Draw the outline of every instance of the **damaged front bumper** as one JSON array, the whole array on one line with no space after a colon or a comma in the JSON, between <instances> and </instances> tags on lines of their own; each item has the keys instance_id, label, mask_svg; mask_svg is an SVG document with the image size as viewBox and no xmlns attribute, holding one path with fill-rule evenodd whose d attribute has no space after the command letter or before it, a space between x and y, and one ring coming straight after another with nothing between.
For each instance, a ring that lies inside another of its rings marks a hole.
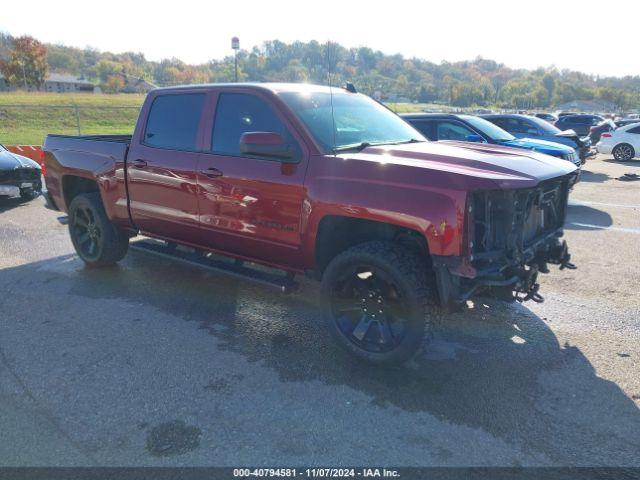
<instances>
[{"instance_id":1,"label":"damaged front bumper","mask_svg":"<svg viewBox=\"0 0 640 480\"><path fill-rule=\"evenodd\" d=\"M574 267L571 263L566 242L562 239L569 192L579 176L575 172L566 176L547 180L532 188L508 190L488 190L474 192L469 196L466 215L467 232L466 255L458 257L436 257L432 258L442 304L448 306L465 301L482 290L488 290L502 298L521 301L530 300L541 302L543 298L538 292L537 278L539 273L548 273L550 264L559 265L561 269Z\"/></svg>"},{"instance_id":2,"label":"damaged front bumper","mask_svg":"<svg viewBox=\"0 0 640 480\"><path fill-rule=\"evenodd\" d=\"M571 258L566 241L561 241L562 230L542 239L521 253L522 257L516 261L507 261L483 270L475 270L471 268L468 259L456 256L452 257L432 256L432 262L435 273L440 300L442 305L450 308L455 305L463 303L478 294L489 294L505 300L532 301L540 303L545 299L539 294L538 274L543 273L549 273L549 265L558 265L560 270L577 268L570 262ZM475 273L473 277L468 277L470 270Z\"/></svg>"}]
</instances>

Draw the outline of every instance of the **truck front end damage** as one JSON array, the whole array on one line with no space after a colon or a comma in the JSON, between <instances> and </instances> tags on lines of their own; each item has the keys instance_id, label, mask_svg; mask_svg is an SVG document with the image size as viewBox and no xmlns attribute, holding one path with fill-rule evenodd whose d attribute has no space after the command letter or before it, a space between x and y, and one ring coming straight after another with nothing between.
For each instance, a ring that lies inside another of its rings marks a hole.
<instances>
[{"instance_id":1,"label":"truck front end damage","mask_svg":"<svg viewBox=\"0 0 640 480\"><path fill-rule=\"evenodd\" d=\"M457 257L434 256L433 261L441 301L444 306L450 306L464 302L476 294L484 292L508 299L522 301L531 300L542 303L543 298L538 292L539 286L537 279L539 273L548 273L550 264L559 265L561 270L577 268L571 263L566 242L562 240L569 191L577 180L577 174L571 174L544 181L534 188L503 190L488 190L472 192L468 197L466 216L465 255Z\"/></svg>"}]
</instances>

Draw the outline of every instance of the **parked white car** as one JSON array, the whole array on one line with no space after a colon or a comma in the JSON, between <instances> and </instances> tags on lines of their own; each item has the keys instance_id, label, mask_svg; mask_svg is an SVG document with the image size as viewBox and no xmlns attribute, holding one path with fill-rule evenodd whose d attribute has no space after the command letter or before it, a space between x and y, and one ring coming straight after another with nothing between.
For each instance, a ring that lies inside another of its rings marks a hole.
<instances>
[{"instance_id":1,"label":"parked white car","mask_svg":"<svg viewBox=\"0 0 640 480\"><path fill-rule=\"evenodd\" d=\"M633 123L616 129L610 132L602 134L601 139L596 145L597 152L604 154L613 154L614 158L619 161L628 161L640 155L640 123Z\"/></svg>"}]
</instances>

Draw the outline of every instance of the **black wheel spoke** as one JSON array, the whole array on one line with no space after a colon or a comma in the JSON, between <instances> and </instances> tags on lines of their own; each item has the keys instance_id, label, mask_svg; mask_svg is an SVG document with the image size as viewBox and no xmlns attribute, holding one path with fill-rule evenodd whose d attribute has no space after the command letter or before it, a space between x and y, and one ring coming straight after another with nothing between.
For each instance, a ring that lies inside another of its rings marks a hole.
<instances>
[{"instance_id":1,"label":"black wheel spoke","mask_svg":"<svg viewBox=\"0 0 640 480\"><path fill-rule=\"evenodd\" d=\"M355 298L335 298L333 301L334 309L338 312L346 313L347 312L356 312L362 310L362 302Z\"/></svg>"},{"instance_id":2,"label":"black wheel spoke","mask_svg":"<svg viewBox=\"0 0 640 480\"><path fill-rule=\"evenodd\" d=\"M80 216L78 215L76 215L75 222L76 225L81 227L86 228L88 225L86 220Z\"/></svg>"},{"instance_id":3,"label":"black wheel spoke","mask_svg":"<svg viewBox=\"0 0 640 480\"><path fill-rule=\"evenodd\" d=\"M84 245L90 238L89 234L86 231L78 236L78 242L80 245Z\"/></svg>"},{"instance_id":4,"label":"black wheel spoke","mask_svg":"<svg viewBox=\"0 0 640 480\"><path fill-rule=\"evenodd\" d=\"M362 342L365 338L371 327L372 320L369 316L363 315L362 316L352 332L352 336L358 340Z\"/></svg>"},{"instance_id":5,"label":"black wheel spoke","mask_svg":"<svg viewBox=\"0 0 640 480\"><path fill-rule=\"evenodd\" d=\"M380 320L382 321L377 322L378 326L378 331L380 339L380 342L386 345L392 345L394 342L394 336L392 332L388 322L384 320Z\"/></svg>"}]
</instances>

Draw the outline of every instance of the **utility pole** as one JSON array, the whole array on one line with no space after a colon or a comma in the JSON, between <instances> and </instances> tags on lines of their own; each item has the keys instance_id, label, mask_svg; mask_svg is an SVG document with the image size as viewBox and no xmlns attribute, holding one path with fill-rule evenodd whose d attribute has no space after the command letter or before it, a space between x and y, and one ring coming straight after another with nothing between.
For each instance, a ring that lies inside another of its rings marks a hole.
<instances>
[{"instance_id":1,"label":"utility pole","mask_svg":"<svg viewBox=\"0 0 640 480\"><path fill-rule=\"evenodd\" d=\"M233 37L231 41L232 48L234 51L234 79L237 84L238 81L238 70L237 53L240 47L239 37Z\"/></svg>"}]
</instances>

